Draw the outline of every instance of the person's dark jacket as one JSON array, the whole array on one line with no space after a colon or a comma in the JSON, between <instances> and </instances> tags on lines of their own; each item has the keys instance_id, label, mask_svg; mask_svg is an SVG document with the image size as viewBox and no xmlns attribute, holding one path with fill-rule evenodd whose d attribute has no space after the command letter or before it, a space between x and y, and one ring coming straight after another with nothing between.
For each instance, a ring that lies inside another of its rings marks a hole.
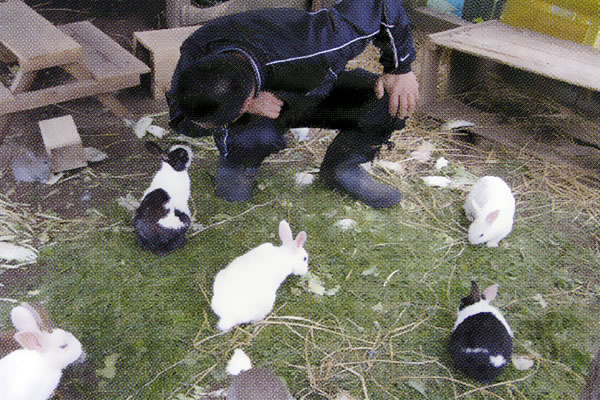
<instances>
[{"instance_id":1,"label":"person's dark jacket","mask_svg":"<svg viewBox=\"0 0 600 400\"><path fill-rule=\"evenodd\" d=\"M343 71L349 61L359 55L371 41L382 50L380 60L385 73L402 74L409 72L415 57L415 50L408 18L400 0L341 0L331 8L310 12L287 8L276 8L251 11L222 17L206 23L186 39L181 47L181 55L173 76L171 89L167 94L170 109L171 125L181 133L188 134L184 117L173 96L180 74L198 60L208 55L235 50L244 52L253 62L259 91L287 91L326 96L338 74Z\"/></svg>"}]
</instances>

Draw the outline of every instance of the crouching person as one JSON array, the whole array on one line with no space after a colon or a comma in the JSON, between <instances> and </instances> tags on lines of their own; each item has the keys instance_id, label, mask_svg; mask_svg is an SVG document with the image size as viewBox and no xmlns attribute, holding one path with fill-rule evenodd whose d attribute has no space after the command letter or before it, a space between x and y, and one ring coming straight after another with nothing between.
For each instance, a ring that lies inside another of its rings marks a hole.
<instances>
[{"instance_id":1,"label":"crouching person","mask_svg":"<svg viewBox=\"0 0 600 400\"><path fill-rule=\"evenodd\" d=\"M222 17L206 23L185 40L167 97L170 109L170 126L179 133L192 136L213 135L220 153L215 183L215 194L229 201L248 201L251 197L259 167L266 157L287 147L284 134L291 127L314 127L340 130L326 151L320 170L320 176L328 186L346 193L372 207L390 207L400 202L403 195L394 187L375 180L359 165L373 160L380 148L388 143L393 131L403 128L407 117L415 110L418 99L418 84L411 67L415 54L408 18L400 0L340 0L333 7L314 12L282 8L253 11ZM361 69L345 70L347 63L362 52L371 41L380 49L384 74L378 75Z\"/></svg>"}]
</instances>

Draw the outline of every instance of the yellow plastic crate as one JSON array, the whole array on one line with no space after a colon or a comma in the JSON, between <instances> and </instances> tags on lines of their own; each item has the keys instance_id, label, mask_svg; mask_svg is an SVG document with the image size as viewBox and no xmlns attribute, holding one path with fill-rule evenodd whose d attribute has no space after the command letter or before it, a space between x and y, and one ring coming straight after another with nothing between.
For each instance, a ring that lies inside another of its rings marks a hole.
<instances>
[{"instance_id":1,"label":"yellow plastic crate","mask_svg":"<svg viewBox=\"0 0 600 400\"><path fill-rule=\"evenodd\" d=\"M506 6L501 19L505 23L517 27L522 27L552 36L600 48L600 0L507 0Z\"/></svg>"}]
</instances>

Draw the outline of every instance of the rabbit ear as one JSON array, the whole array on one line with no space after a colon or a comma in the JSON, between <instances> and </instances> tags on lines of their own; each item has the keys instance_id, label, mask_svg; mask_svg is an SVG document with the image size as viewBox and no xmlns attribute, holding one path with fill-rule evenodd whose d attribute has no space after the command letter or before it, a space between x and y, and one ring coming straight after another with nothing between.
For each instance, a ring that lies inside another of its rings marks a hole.
<instances>
[{"instance_id":1,"label":"rabbit ear","mask_svg":"<svg viewBox=\"0 0 600 400\"><path fill-rule=\"evenodd\" d=\"M295 242L296 243L296 247L301 248L302 248L307 238L307 235L305 231L301 231L297 236Z\"/></svg>"},{"instance_id":2,"label":"rabbit ear","mask_svg":"<svg viewBox=\"0 0 600 400\"><path fill-rule=\"evenodd\" d=\"M293 243L294 241L291 229L288 223L284 220L283 219L280 223L279 228L279 235L281 240L284 245L288 245Z\"/></svg>"},{"instance_id":3,"label":"rabbit ear","mask_svg":"<svg viewBox=\"0 0 600 400\"><path fill-rule=\"evenodd\" d=\"M481 210L481 208L474 199L473 201L472 199L471 204L472 208L474 209L477 214L479 214Z\"/></svg>"},{"instance_id":4,"label":"rabbit ear","mask_svg":"<svg viewBox=\"0 0 600 400\"><path fill-rule=\"evenodd\" d=\"M476 301L477 301L482 298L481 297L477 283L474 281L472 281L471 289L471 293L470 297Z\"/></svg>"},{"instance_id":5,"label":"rabbit ear","mask_svg":"<svg viewBox=\"0 0 600 400\"><path fill-rule=\"evenodd\" d=\"M497 295L499 285L498 284L494 284L494 285L488 287L483 291L482 296L488 303L494 300Z\"/></svg>"},{"instance_id":6,"label":"rabbit ear","mask_svg":"<svg viewBox=\"0 0 600 400\"><path fill-rule=\"evenodd\" d=\"M27 332L19 331L14 335L14 339L25 349L39 351L43 349L42 341L41 332Z\"/></svg>"},{"instance_id":7,"label":"rabbit ear","mask_svg":"<svg viewBox=\"0 0 600 400\"><path fill-rule=\"evenodd\" d=\"M25 303L24 304L16 307L11 311L11 318L13 325L18 331L27 332L40 332L39 324L40 318L36 311L32 307Z\"/></svg>"},{"instance_id":8,"label":"rabbit ear","mask_svg":"<svg viewBox=\"0 0 600 400\"><path fill-rule=\"evenodd\" d=\"M500 210L495 210L487 215L486 220L487 223L491 225L498 217Z\"/></svg>"}]
</instances>

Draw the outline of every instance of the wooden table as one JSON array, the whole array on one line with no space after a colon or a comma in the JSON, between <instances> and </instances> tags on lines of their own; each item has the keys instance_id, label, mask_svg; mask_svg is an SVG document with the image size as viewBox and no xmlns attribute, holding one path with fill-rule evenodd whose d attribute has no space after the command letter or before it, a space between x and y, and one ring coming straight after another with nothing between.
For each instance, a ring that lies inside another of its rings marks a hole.
<instances>
[{"instance_id":1,"label":"wooden table","mask_svg":"<svg viewBox=\"0 0 600 400\"><path fill-rule=\"evenodd\" d=\"M20 69L9 89L0 83L0 134L7 122L7 114L71 100L82 97L95 96L117 115L124 118L129 117L132 113L121 105L111 93L117 90L138 85L142 74L150 72L149 68L89 22L80 22L56 27L21 1L10 0L0 3L0 61L18 63ZM74 79L56 86L30 91L31 84L38 72L51 67L58 67L68 72Z\"/></svg>"}]
</instances>

